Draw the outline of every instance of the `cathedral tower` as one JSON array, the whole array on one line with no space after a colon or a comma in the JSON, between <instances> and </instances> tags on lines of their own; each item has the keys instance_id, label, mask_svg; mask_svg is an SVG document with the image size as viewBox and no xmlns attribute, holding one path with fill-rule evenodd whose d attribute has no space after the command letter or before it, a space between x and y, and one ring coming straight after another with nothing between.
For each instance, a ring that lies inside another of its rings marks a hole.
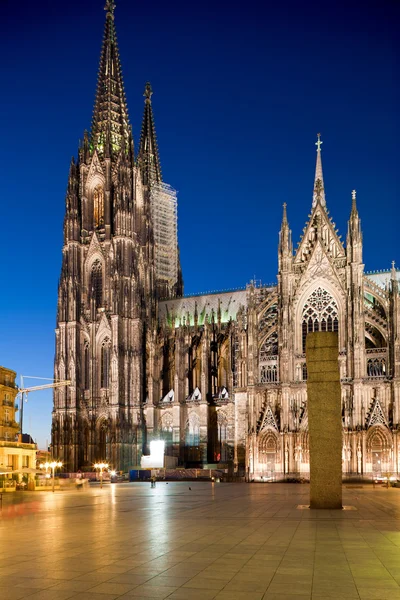
<instances>
[{"instance_id":1,"label":"cathedral tower","mask_svg":"<svg viewBox=\"0 0 400 600\"><path fill-rule=\"evenodd\" d=\"M151 120L142 134L140 157L135 161L133 140L129 120L114 20L115 1L107 0L105 26L94 111L90 135L85 132L77 162L71 161L66 198L62 266L59 284L56 334L55 379L72 381L70 387L55 389L52 434L53 453L70 472L87 467L100 460L108 462L119 470L139 463L145 441L145 421L143 405L152 400L154 339L157 315L157 284L154 255L155 251L150 190L152 181L161 185L161 175L151 112L146 118ZM154 169L145 161L155 157ZM150 142L145 153L144 141Z\"/></svg>"}]
</instances>

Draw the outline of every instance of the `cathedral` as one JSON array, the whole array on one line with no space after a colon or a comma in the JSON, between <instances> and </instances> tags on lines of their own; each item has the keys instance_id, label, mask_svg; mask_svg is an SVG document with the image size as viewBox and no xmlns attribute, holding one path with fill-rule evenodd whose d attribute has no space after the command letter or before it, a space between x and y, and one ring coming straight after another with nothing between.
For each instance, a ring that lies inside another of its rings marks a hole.
<instances>
[{"instance_id":1,"label":"cathedral","mask_svg":"<svg viewBox=\"0 0 400 600\"><path fill-rule=\"evenodd\" d=\"M353 191L345 245L326 207L320 135L316 144L316 165L311 210L298 247L294 250L285 204L279 236L277 286L263 286L252 281L243 290L184 297L177 238L177 202L175 189L163 181L155 130L150 83L145 86L143 123L138 149L134 149L116 36L113 0L107 0L105 27L91 131L84 134L77 160L71 160L66 197L61 274L59 278L54 378L71 381L71 385L54 389L52 436L53 456L62 461L69 472L91 468L95 461L104 461L122 471L139 465L152 440L165 440L165 453L177 466L201 469L216 464L250 481L307 478L309 471L307 400L306 335L312 331L337 331L341 381L343 433L343 475L350 478L400 472L400 273L393 264L390 271L369 274L364 271L362 232L355 191Z\"/></svg>"}]
</instances>

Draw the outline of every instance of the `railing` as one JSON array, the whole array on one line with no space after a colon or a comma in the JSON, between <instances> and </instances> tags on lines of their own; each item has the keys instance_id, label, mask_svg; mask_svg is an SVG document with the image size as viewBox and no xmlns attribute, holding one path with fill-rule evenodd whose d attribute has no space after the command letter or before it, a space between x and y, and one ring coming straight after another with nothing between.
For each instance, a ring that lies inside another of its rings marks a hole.
<instances>
[{"instance_id":1,"label":"railing","mask_svg":"<svg viewBox=\"0 0 400 600\"><path fill-rule=\"evenodd\" d=\"M366 354L370 354L377 355L381 354L386 356L387 348L383 347L385 348L372 348L366 349Z\"/></svg>"},{"instance_id":2,"label":"railing","mask_svg":"<svg viewBox=\"0 0 400 600\"><path fill-rule=\"evenodd\" d=\"M386 349L377 349L381 352L368 353L366 365L367 375L370 378L382 378L386 377L387 373L386 356Z\"/></svg>"},{"instance_id":3,"label":"railing","mask_svg":"<svg viewBox=\"0 0 400 600\"><path fill-rule=\"evenodd\" d=\"M12 406L14 406L14 402L11 400L4 399L3 401L3 405L6 406L14 407Z\"/></svg>"},{"instance_id":4,"label":"railing","mask_svg":"<svg viewBox=\"0 0 400 600\"><path fill-rule=\"evenodd\" d=\"M20 448L29 450L36 449L36 444L31 444L19 442L12 441L10 440L6 440L3 436L0 440L0 447L2 447L6 446L12 448Z\"/></svg>"}]
</instances>

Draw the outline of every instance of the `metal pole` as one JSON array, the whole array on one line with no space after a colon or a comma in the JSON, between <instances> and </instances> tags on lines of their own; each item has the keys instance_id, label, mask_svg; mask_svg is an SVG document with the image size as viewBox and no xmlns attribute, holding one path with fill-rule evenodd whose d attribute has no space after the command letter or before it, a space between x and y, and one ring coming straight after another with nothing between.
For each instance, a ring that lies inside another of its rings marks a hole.
<instances>
[{"instance_id":1,"label":"metal pole","mask_svg":"<svg viewBox=\"0 0 400 600\"><path fill-rule=\"evenodd\" d=\"M20 410L20 433L22 436L23 432L23 414L24 398L24 394L22 391L21 395ZM22 442L22 437L21 440Z\"/></svg>"},{"instance_id":2,"label":"metal pole","mask_svg":"<svg viewBox=\"0 0 400 600\"><path fill-rule=\"evenodd\" d=\"M101 467L100 474L100 488L102 489L103 474L103 470Z\"/></svg>"},{"instance_id":3,"label":"metal pole","mask_svg":"<svg viewBox=\"0 0 400 600\"><path fill-rule=\"evenodd\" d=\"M54 480L55 472L55 468L53 465L52 470L52 490L53 494L55 490L54 486L55 484L55 478Z\"/></svg>"}]
</instances>

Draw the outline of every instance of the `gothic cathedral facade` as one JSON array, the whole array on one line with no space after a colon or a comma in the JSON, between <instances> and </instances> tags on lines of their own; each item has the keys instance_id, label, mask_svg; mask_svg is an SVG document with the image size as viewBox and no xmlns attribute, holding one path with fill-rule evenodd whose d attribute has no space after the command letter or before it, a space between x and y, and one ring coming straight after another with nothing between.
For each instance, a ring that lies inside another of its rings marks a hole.
<instances>
[{"instance_id":1,"label":"gothic cathedral facade","mask_svg":"<svg viewBox=\"0 0 400 600\"><path fill-rule=\"evenodd\" d=\"M285 206L279 237L277 286L264 286L251 282L246 289L185 298L178 250L176 193L162 178L154 124L150 84L146 84L143 122L138 152L134 152L115 29L113 0L107 0L105 28L92 126L81 143L77 162L71 161L67 188L61 275L59 281L54 378L71 381L70 386L55 388L52 430L53 453L70 472L91 467L95 461L106 461L122 471L138 465L151 440L164 439L166 452L180 466L200 468L217 464L251 480L305 477L309 474L305 341L309 331L338 331L338 356L342 383L343 473L348 476L369 476L373 473L400 473L400 323L399 270L366 275L362 257L363 240L354 191L345 246L342 242L326 206L319 135L311 215L294 252Z\"/></svg>"}]
</instances>

